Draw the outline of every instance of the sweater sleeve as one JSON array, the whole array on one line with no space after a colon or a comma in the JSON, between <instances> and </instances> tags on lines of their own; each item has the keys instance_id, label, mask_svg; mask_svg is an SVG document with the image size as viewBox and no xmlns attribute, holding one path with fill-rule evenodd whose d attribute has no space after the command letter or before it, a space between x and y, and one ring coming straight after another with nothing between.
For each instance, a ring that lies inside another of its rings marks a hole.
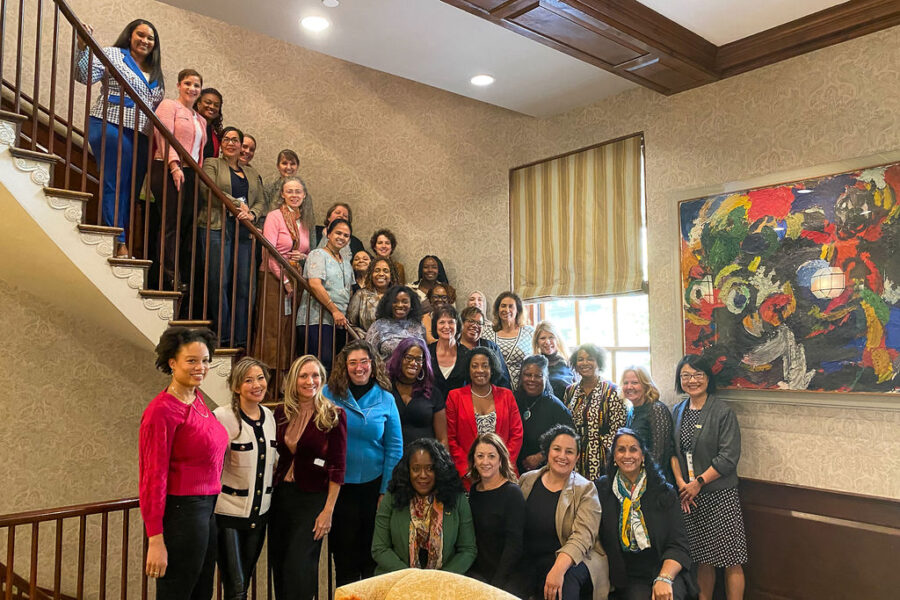
<instances>
[{"instance_id":1,"label":"sweater sleeve","mask_svg":"<svg viewBox=\"0 0 900 600\"><path fill-rule=\"evenodd\" d=\"M523 426L517 404L511 392L505 390L506 403L507 407L507 418L509 421L509 438L506 442L512 464L515 465L523 442Z\"/></svg>"},{"instance_id":2,"label":"sweater sleeve","mask_svg":"<svg viewBox=\"0 0 900 600\"><path fill-rule=\"evenodd\" d=\"M457 536L454 556L442 566L441 570L459 574L465 574L473 564L477 554L474 525L470 507L464 494L458 494L456 510L458 517L459 528Z\"/></svg>"},{"instance_id":3,"label":"sweater sleeve","mask_svg":"<svg viewBox=\"0 0 900 600\"><path fill-rule=\"evenodd\" d=\"M398 410L392 394L384 390L380 390L388 407L388 412L384 432L383 443L385 455L380 493L385 494L393 473L394 468L401 459L403 452L402 428Z\"/></svg>"},{"instance_id":4,"label":"sweater sleeve","mask_svg":"<svg viewBox=\"0 0 900 600\"><path fill-rule=\"evenodd\" d=\"M140 508L148 537L163 533L163 516L166 502L169 466L175 431L179 422L176 416L158 404L152 403L146 411L139 428L139 498Z\"/></svg>"},{"instance_id":5,"label":"sweater sleeve","mask_svg":"<svg viewBox=\"0 0 900 600\"><path fill-rule=\"evenodd\" d=\"M460 477L464 476L467 469L467 462L466 453L462 448L458 441L459 429L459 398L461 394L460 390L451 390L447 396L445 407L447 420L449 449Z\"/></svg>"},{"instance_id":6,"label":"sweater sleeve","mask_svg":"<svg viewBox=\"0 0 900 600\"><path fill-rule=\"evenodd\" d=\"M670 467L670 459L674 450L672 446L672 417L666 405L661 402L654 402L651 408L651 432L653 447L652 453L660 467L665 470Z\"/></svg>"},{"instance_id":7,"label":"sweater sleeve","mask_svg":"<svg viewBox=\"0 0 900 600\"><path fill-rule=\"evenodd\" d=\"M736 471L741 452L741 437L739 425L734 411L728 405L723 405L724 410L719 420L718 443L718 453L711 460L712 466L722 477L730 475Z\"/></svg>"},{"instance_id":8,"label":"sweater sleeve","mask_svg":"<svg viewBox=\"0 0 900 600\"><path fill-rule=\"evenodd\" d=\"M328 445L326 453L327 469L329 481L342 485L344 481L346 465L347 429L346 414L343 409L339 409L338 424L329 431L328 438Z\"/></svg>"},{"instance_id":9,"label":"sweater sleeve","mask_svg":"<svg viewBox=\"0 0 900 600\"><path fill-rule=\"evenodd\" d=\"M683 516L676 494L673 490L670 498L664 499L661 508L664 513L669 529L669 536L665 547L661 549L660 558L661 562L668 559L674 560L682 566L682 571L686 573L691 569L690 547Z\"/></svg>"},{"instance_id":10,"label":"sweater sleeve","mask_svg":"<svg viewBox=\"0 0 900 600\"><path fill-rule=\"evenodd\" d=\"M558 552L563 552L570 556L575 564L581 562L594 544L595 538L599 533L599 528L601 520L601 508L597 491L595 485L589 482L588 484L575 489L575 515L571 532Z\"/></svg>"},{"instance_id":11,"label":"sweater sleeve","mask_svg":"<svg viewBox=\"0 0 900 600\"><path fill-rule=\"evenodd\" d=\"M101 79L105 71L104 65L97 59L90 60L91 51L86 47L80 51L74 75L75 80L81 83L88 85L95 83ZM88 74L88 63L91 62L91 72Z\"/></svg>"},{"instance_id":12,"label":"sweater sleeve","mask_svg":"<svg viewBox=\"0 0 900 600\"><path fill-rule=\"evenodd\" d=\"M277 214L273 214L267 217L263 226L263 235L271 244L277 248L277 244L281 227L284 223L280 210ZM276 277L280 279L282 275L282 269L280 264L273 257L269 256L266 263L266 269Z\"/></svg>"},{"instance_id":13,"label":"sweater sleeve","mask_svg":"<svg viewBox=\"0 0 900 600\"><path fill-rule=\"evenodd\" d=\"M372 557L380 568L386 572L390 572L408 568L408 560L404 561L395 550L391 541L391 518L394 508L391 493L386 493L376 511L373 539L371 549Z\"/></svg>"},{"instance_id":14,"label":"sweater sleeve","mask_svg":"<svg viewBox=\"0 0 900 600\"><path fill-rule=\"evenodd\" d=\"M504 502L504 519L503 529L504 543L503 550L498 562L497 569L490 585L504 589L508 578L513 575L523 555L524 543L524 526L526 515L526 504L520 488L512 483L506 486Z\"/></svg>"},{"instance_id":15,"label":"sweater sleeve","mask_svg":"<svg viewBox=\"0 0 900 600\"><path fill-rule=\"evenodd\" d=\"M166 128L174 134L177 109L175 101L166 99L159 104L155 111L156 115ZM154 158L159 160L163 160L163 156L166 146L166 140L159 130L155 130L153 135L156 150ZM173 146L170 145L168 156L166 163L167 168L169 162L179 159L178 155Z\"/></svg>"}]
</instances>

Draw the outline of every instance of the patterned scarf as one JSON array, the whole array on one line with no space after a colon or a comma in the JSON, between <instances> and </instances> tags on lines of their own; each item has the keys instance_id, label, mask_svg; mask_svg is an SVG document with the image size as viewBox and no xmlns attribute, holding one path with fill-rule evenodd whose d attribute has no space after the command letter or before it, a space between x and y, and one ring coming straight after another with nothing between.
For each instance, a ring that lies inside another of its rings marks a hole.
<instances>
[{"instance_id":1,"label":"patterned scarf","mask_svg":"<svg viewBox=\"0 0 900 600\"><path fill-rule=\"evenodd\" d=\"M617 471L613 485L613 490L620 503L620 510L618 522L622 549L631 552L637 552L650 548L650 541L641 509L641 498L646 489L646 473L643 468L638 480L634 487L630 489L630 484L620 471Z\"/></svg>"},{"instance_id":2,"label":"patterned scarf","mask_svg":"<svg viewBox=\"0 0 900 600\"><path fill-rule=\"evenodd\" d=\"M286 225L293 243L292 244L292 250L299 250L299 240L300 236L299 228L300 210L293 211L286 203L282 203L280 210L283 216ZM299 263L296 261L289 261L294 267L298 267Z\"/></svg>"},{"instance_id":3,"label":"patterned scarf","mask_svg":"<svg viewBox=\"0 0 900 600\"><path fill-rule=\"evenodd\" d=\"M416 495L410 502L409 555L409 565L413 568L440 569L442 565L443 535L443 504L432 495L423 498ZM420 550L427 550L427 563L424 567L420 564L419 557Z\"/></svg>"}]
</instances>

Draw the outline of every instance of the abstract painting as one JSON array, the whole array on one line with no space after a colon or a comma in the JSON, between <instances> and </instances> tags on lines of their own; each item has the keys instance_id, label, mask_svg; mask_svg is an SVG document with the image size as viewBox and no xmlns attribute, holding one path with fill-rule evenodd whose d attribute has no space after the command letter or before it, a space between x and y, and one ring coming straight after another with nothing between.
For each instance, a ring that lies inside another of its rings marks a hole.
<instances>
[{"instance_id":1,"label":"abstract painting","mask_svg":"<svg viewBox=\"0 0 900 600\"><path fill-rule=\"evenodd\" d=\"M728 388L883 393L900 393L900 163L767 187L688 200L680 203L681 260L685 353L701 354L710 361L721 385Z\"/></svg>"}]
</instances>

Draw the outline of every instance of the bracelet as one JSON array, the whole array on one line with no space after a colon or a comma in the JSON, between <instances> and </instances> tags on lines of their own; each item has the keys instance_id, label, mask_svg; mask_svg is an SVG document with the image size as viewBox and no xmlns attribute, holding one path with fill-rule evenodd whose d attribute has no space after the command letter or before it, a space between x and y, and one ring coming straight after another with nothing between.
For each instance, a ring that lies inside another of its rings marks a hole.
<instances>
[{"instance_id":1,"label":"bracelet","mask_svg":"<svg viewBox=\"0 0 900 600\"><path fill-rule=\"evenodd\" d=\"M654 579L654 583L662 581L670 585L674 585L674 580L664 575L659 575Z\"/></svg>"}]
</instances>

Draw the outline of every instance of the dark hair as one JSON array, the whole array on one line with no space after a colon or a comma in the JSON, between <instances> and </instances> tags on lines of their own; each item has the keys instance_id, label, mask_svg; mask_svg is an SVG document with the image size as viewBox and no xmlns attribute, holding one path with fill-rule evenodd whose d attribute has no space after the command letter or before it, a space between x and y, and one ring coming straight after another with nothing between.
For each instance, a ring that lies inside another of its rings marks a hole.
<instances>
[{"instance_id":1,"label":"dark hair","mask_svg":"<svg viewBox=\"0 0 900 600\"><path fill-rule=\"evenodd\" d=\"M327 227L329 223L329 219L336 208L341 207L346 208L348 215L348 221L352 222L352 210L348 203L341 202L336 202L330 206L326 212L325 220L323 224Z\"/></svg>"},{"instance_id":2,"label":"dark hair","mask_svg":"<svg viewBox=\"0 0 900 600\"><path fill-rule=\"evenodd\" d=\"M220 141L224 139L225 135L233 131L238 133L240 140L241 145L243 142L244 135L242 131L236 127L232 126L228 126L223 129L220 135Z\"/></svg>"},{"instance_id":3,"label":"dark hair","mask_svg":"<svg viewBox=\"0 0 900 600\"><path fill-rule=\"evenodd\" d=\"M637 432L627 427L618 429L613 437L605 466L607 478L606 484L611 491L618 468L615 462L615 449L618 439L625 435L633 436L638 442L644 458L644 466L647 476L647 489L661 490L662 494L659 501L666 500L666 505L675 498L674 488L666 482L663 474L646 444L645 440L640 437Z\"/></svg>"},{"instance_id":4,"label":"dark hair","mask_svg":"<svg viewBox=\"0 0 900 600\"><path fill-rule=\"evenodd\" d=\"M370 246L374 253L375 251L375 247L378 237L383 236L387 237L391 244L391 252L395 251L397 247L397 243L395 235L388 229L380 229L373 233L370 239Z\"/></svg>"},{"instance_id":5,"label":"dark hair","mask_svg":"<svg viewBox=\"0 0 900 600\"><path fill-rule=\"evenodd\" d=\"M420 438L409 443L402 457L393 470L392 477L388 485L388 490L392 495L395 508L408 510L409 504L416 493L412 486L410 478L410 459L413 454L419 451L423 451L429 454L434 464L435 484L434 492L435 498L444 504L445 509L455 507L458 497L464 493L464 489L452 459L447 449L437 440L430 438Z\"/></svg>"},{"instance_id":6,"label":"dark hair","mask_svg":"<svg viewBox=\"0 0 900 600\"><path fill-rule=\"evenodd\" d=\"M385 292L376 309L376 319L393 319L392 306L399 293L406 293L410 299L410 311L406 319L416 321L420 321L421 317L421 303L417 293L410 288L404 285L395 285Z\"/></svg>"},{"instance_id":7,"label":"dark hair","mask_svg":"<svg viewBox=\"0 0 900 600\"><path fill-rule=\"evenodd\" d=\"M364 350L371 360L372 366L370 378L374 378L376 383L387 391L391 391L392 385L385 371L384 364L380 356L369 343L362 339L358 339L346 345L335 358L327 384L330 392L335 399L346 398L349 390L350 380L347 365L347 360L350 353L359 350Z\"/></svg>"},{"instance_id":8,"label":"dark hair","mask_svg":"<svg viewBox=\"0 0 900 600\"><path fill-rule=\"evenodd\" d=\"M577 451L580 455L581 442L581 438L574 428L568 425L562 424L556 424L541 435L539 441L541 450L546 459L549 454L549 450L552 443L559 435L566 435L574 439Z\"/></svg>"},{"instance_id":9,"label":"dark hair","mask_svg":"<svg viewBox=\"0 0 900 600\"><path fill-rule=\"evenodd\" d=\"M544 385L543 396L553 396L553 390L550 383L549 372L549 362L545 356L541 355L531 355L522 360L519 375L519 379L515 395L516 399L528 397L523 388L524 371L526 367L536 365L541 369L544 381Z\"/></svg>"},{"instance_id":10,"label":"dark hair","mask_svg":"<svg viewBox=\"0 0 900 600\"><path fill-rule=\"evenodd\" d=\"M156 355L156 368L166 374L173 374L168 361L176 357L181 347L196 342L200 342L206 345L211 358L215 350L215 335L208 328L194 329L177 326L170 327L163 332L155 349Z\"/></svg>"},{"instance_id":11,"label":"dark hair","mask_svg":"<svg viewBox=\"0 0 900 600\"><path fill-rule=\"evenodd\" d=\"M200 84L202 87L203 79L199 72L193 69L188 68L182 70L178 73L177 80L179 84L188 77L195 76L200 80Z\"/></svg>"},{"instance_id":12,"label":"dark hair","mask_svg":"<svg viewBox=\"0 0 900 600\"><path fill-rule=\"evenodd\" d=\"M299 158L297 154L293 150L289 149L284 149L277 154L276 165L280 163L283 158L290 158L299 165Z\"/></svg>"},{"instance_id":13,"label":"dark hair","mask_svg":"<svg viewBox=\"0 0 900 600\"><path fill-rule=\"evenodd\" d=\"M701 371L707 376L707 394L714 393L717 389L715 377L709 361L700 355L690 354L684 356L678 363L676 367L675 380L675 390L682 394L686 393L682 387L680 378L682 367L688 366L695 370Z\"/></svg>"},{"instance_id":14,"label":"dark hair","mask_svg":"<svg viewBox=\"0 0 900 600\"><path fill-rule=\"evenodd\" d=\"M600 347L592 343L583 343L574 349L574 350L569 357L569 366L574 370L576 367L578 353L583 351L589 355L597 364L597 370L602 371L605 364L604 350Z\"/></svg>"},{"instance_id":15,"label":"dark hair","mask_svg":"<svg viewBox=\"0 0 900 600\"><path fill-rule=\"evenodd\" d=\"M516 317L516 326L521 327L524 322L524 307L522 299L514 292L510 291L506 291L497 296L493 304L493 316L492 323L494 331L500 331L503 325L500 323L499 310L500 303L507 298L512 298L515 303L517 312Z\"/></svg>"},{"instance_id":16,"label":"dark hair","mask_svg":"<svg viewBox=\"0 0 900 600\"><path fill-rule=\"evenodd\" d=\"M466 306L460 313L460 319L463 321L470 319L473 316L477 314L482 316L486 322L486 318L482 310L475 306Z\"/></svg>"},{"instance_id":17,"label":"dark hair","mask_svg":"<svg viewBox=\"0 0 900 600\"><path fill-rule=\"evenodd\" d=\"M456 301L456 291L454 287L448 283L444 282L437 282L426 292L426 297L430 304L433 298L434 288L441 287L445 289L448 299L448 304L454 304Z\"/></svg>"},{"instance_id":18,"label":"dark hair","mask_svg":"<svg viewBox=\"0 0 900 600\"><path fill-rule=\"evenodd\" d=\"M126 26L113 44L114 47L128 50L130 55L132 33L139 25L146 25L152 30L154 38L154 45L147 59L147 63L150 67L150 73L149 78L150 82L156 81L161 89L165 90L165 85L163 73L161 67L161 59L160 40L158 32L155 26L149 21L142 19L135 19Z\"/></svg>"},{"instance_id":19,"label":"dark hair","mask_svg":"<svg viewBox=\"0 0 900 600\"><path fill-rule=\"evenodd\" d=\"M418 270L418 278L415 284L418 285L423 278L423 270L424 262L428 259L432 259L436 261L438 268L437 282L442 283L448 283L448 279L442 262L436 255L426 255L419 261Z\"/></svg>"},{"instance_id":20,"label":"dark hair","mask_svg":"<svg viewBox=\"0 0 900 600\"><path fill-rule=\"evenodd\" d=\"M220 139L224 135L223 130L223 114L221 108L223 104L223 96L217 89L211 87L207 88L203 88L193 106L194 110L196 111L198 105L203 96L210 94L217 96L220 102L220 108L219 113L216 118L213 119L210 124L213 131Z\"/></svg>"},{"instance_id":21,"label":"dark hair","mask_svg":"<svg viewBox=\"0 0 900 600\"><path fill-rule=\"evenodd\" d=\"M456 330L454 338L458 340L461 334L461 322L458 314L454 306L448 304L435 309L432 313L431 320L431 336L436 339L438 338L437 323L439 319L445 316L451 317L455 322L456 326Z\"/></svg>"},{"instance_id":22,"label":"dark hair","mask_svg":"<svg viewBox=\"0 0 900 600\"><path fill-rule=\"evenodd\" d=\"M341 224L345 224L348 228L352 237L352 227L351 223L347 220L342 218L332 220L326 228L326 233L329 234L335 229L337 225Z\"/></svg>"},{"instance_id":23,"label":"dark hair","mask_svg":"<svg viewBox=\"0 0 900 600\"><path fill-rule=\"evenodd\" d=\"M491 349L481 346L477 346L469 351L468 354L466 369L466 379L470 379L471 375L471 363L475 356L487 356L491 372L491 382L494 386L499 382L501 375L501 365L497 356Z\"/></svg>"},{"instance_id":24,"label":"dark hair","mask_svg":"<svg viewBox=\"0 0 900 600\"><path fill-rule=\"evenodd\" d=\"M426 398L430 398L434 379L434 375L431 364L430 352L423 339L413 336L404 338L400 341L387 361L386 370L393 383L402 375L403 358L412 347L418 347L423 353L423 378L415 381L412 386L412 392L414 396L419 393Z\"/></svg>"},{"instance_id":25,"label":"dark hair","mask_svg":"<svg viewBox=\"0 0 900 600\"><path fill-rule=\"evenodd\" d=\"M368 268L367 268L364 280L364 287L367 289L374 289L372 282L372 277L376 263L380 262L384 262L388 263L390 275L390 279L388 287L391 287L399 284L399 275L398 275L395 263L389 258L381 257L370 257L370 263ZM354 254L354 259L356 255L358 252ZM365 253L365 250L360 251Z\"/></svg>"}]
</instances>

